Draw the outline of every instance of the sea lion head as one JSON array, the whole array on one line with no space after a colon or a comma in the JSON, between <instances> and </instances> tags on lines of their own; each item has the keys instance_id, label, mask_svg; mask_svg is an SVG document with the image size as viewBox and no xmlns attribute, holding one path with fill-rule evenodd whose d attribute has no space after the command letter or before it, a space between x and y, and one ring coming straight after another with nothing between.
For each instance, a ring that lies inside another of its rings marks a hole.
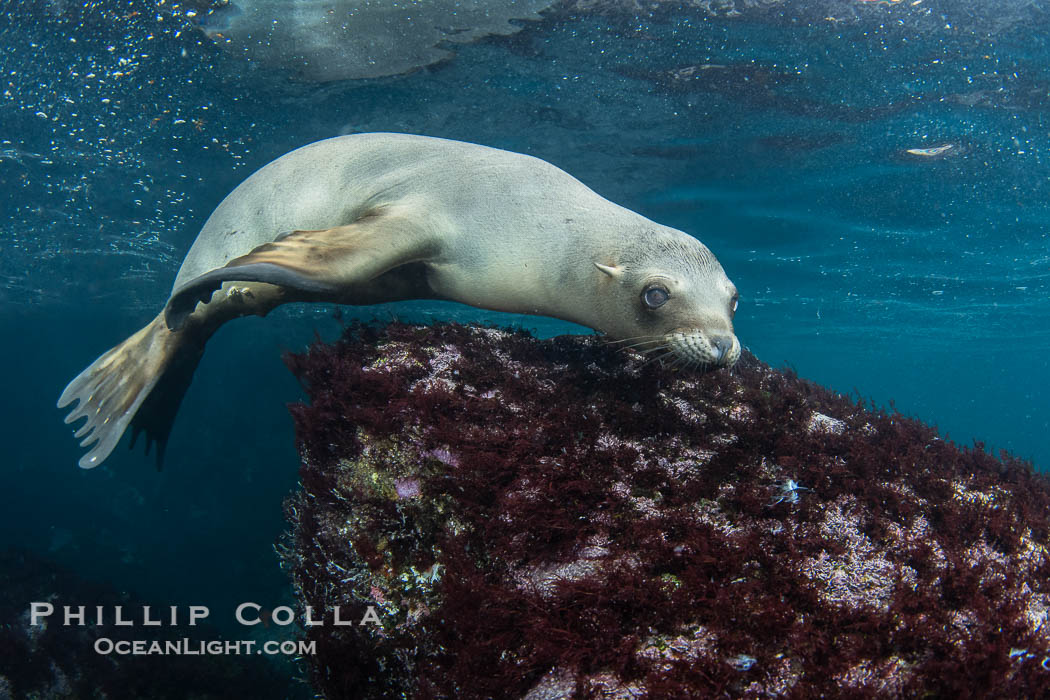
<instances>
[{"instance_id":1,"label":"sea lion head","mask_svg":"<svg viewBox=\"0 0 1050 700\"><path fill-rule=\"evenodd\" d=\"M738 301L738 292L711 251L698 240L678 230L661 228L647 231L621 250L614 261L594 261L604 287L601 314L603 322L601 330L611 337L648 354L670 353L678 360L705 370L732 366L739 359L741 348L733 330L733 321Z\"/></svg>"}]
</instances>

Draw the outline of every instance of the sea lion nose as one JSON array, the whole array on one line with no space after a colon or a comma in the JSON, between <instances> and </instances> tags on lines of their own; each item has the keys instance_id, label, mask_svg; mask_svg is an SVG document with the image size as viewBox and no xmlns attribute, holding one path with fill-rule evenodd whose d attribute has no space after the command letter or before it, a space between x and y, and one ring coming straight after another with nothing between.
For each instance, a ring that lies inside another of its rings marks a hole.
<instances>
[{"instance_id":1,"label":"sea lion nose","mask_svg":"<svg viewBox=\"0 0 1050 700\"><path fill-rule=\"evenodd\" d=\"M726 356L733 347L733 338L730 336L711 336L710 341L714 348L717 354L716 362L721 364Z\"/></svg>"}]
</instances>

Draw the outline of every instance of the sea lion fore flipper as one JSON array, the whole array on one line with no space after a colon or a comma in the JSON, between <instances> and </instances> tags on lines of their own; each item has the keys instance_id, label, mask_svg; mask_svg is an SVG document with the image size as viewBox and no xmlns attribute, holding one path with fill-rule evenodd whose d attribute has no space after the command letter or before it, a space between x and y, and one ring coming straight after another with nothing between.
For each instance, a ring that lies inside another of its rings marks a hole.
<instances>
[{"instance_id":1,"label":"sea lion fore flipper","mask_svg":"<svg viewBox=\"0 0 1050 700\"><path fill-rule=\"evenodd\" d=\"M437 247L435 237L429 235L430 228L420 225L417 218L386 210L361 217L351 224L324 230L299 231L283 234L272 242L266 243L218 268L192 279L173 293L165 310L166 323L172 331L180 328L199 302L208 303L212 294L226 282L264 282L315 297L338 301L341 292L349 287L369 281L396 267L421 260L433 254Z\"/></svg>"}]
</instances>

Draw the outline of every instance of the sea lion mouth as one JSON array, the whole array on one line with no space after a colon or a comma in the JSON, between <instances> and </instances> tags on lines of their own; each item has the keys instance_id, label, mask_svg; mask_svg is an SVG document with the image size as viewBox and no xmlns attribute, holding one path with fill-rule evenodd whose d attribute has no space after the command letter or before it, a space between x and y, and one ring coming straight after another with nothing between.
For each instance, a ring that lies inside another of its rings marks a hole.
<instances>
[{"instance_id":1,"label":"sea lion mouth","mask_svg":"<svg viewBox=\"0 0 1050 700\"><path fill-rule=\"evenodd\" d=\"M666 339L667 347L679 358L702 369L715 369L733 366L739 359L741 350L739 342L733 333L725 334L706 333L697 329L677 329L667 334Z\"/></svg>"}]
</instances>

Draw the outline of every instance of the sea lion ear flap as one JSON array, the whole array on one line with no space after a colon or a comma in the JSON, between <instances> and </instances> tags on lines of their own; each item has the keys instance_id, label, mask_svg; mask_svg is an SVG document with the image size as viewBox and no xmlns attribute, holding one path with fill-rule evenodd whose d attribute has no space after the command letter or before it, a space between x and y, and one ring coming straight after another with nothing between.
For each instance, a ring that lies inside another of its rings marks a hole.
<instances>
[{"instance_id":1,"label":"sea lion ear flap","mask_svg":"<svg viewBox=\"0 0 1050 700\"><path fill-rule=\"evenodd\" d=\"M619 280L623 274L623 269L615 265L604 265L594 261L594 266L599 270L614 280Z\"/></svg>"}]
</instances>

